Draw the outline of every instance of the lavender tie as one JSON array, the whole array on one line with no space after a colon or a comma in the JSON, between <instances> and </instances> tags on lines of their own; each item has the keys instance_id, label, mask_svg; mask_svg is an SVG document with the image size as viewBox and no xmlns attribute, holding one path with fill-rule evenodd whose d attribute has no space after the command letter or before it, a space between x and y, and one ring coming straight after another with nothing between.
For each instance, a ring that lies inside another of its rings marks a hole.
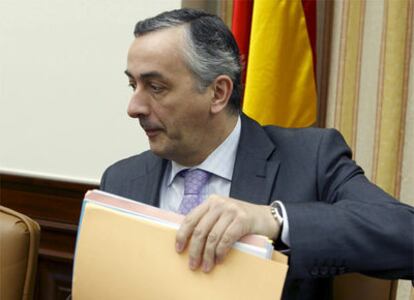
<instances>
[{"instance_id":1,"label":"lavender tie","mask_svg":"<svg viewBox=\"0 0 414 300\"><path fill-rule=\"evenodd\" d=\"M210 176L210 173L199 169L195 169L191 170L186 170L180 175L184 177L184 195L181 203L179 208L179 212L184 215L188 214L191 210L197 206L202 203L201 191L206 184Z\"/></svg>"}]
</instances>

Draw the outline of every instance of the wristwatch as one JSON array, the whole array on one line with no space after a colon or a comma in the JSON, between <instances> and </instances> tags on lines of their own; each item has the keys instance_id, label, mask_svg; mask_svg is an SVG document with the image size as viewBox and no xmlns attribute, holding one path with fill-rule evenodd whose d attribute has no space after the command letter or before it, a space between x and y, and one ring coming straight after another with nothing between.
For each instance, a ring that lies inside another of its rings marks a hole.
<instances>
[{"instance_id":1,"label":"wristwatch","mask_svg":"<svg viewBox=\"0 0 414 300\"><path fill-rule=\"evenodd\" d=\"M283 213L281 205L279 201L280 200L275 200L277 201L273 201L270 205L271 213L274 218L279 224L281 227L283 223Z\"/></svg>"}]
</instances>

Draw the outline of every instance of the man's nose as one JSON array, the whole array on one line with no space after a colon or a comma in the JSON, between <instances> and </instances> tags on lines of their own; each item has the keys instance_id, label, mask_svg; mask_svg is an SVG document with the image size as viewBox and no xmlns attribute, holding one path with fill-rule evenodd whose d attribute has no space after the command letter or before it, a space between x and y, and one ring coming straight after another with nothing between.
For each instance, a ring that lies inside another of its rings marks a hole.
<instances>
[{"instance_id":1,"label":"man's nose","mask_svg":"<svg viewBox=\"0 0 414 300\"><path fill-rule=\"evenodd\" d=\"M142 89L138 88L136 88L130 100L127 111L128 115L133 118L138 118L140 117L149 115L150 111L150 105L147 97Z\"/></svg>"}]
</instances>

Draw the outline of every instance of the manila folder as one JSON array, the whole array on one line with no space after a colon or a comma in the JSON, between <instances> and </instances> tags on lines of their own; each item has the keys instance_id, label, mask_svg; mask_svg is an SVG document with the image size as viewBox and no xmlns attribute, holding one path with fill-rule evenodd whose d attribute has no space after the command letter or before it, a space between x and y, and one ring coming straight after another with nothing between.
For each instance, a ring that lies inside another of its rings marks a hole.
<instances>
[{"instance_id":1,"label":"manila folder","mask_svg":"<svg viewBox=\"0 0 414 300\"><path fill-rule=\"evenodd\" d=\"M273 260L263 259L232 248L222 264L217 265L211 272L206 274L199 270L191 271L188 266L188 253L178 254L175 250L175 236L176 230L150 221L138 218L130 214L93 203L89 203L84 207L81 227L77 241L72 294L74 300L135 299L153 300L158 299L199 299L214 300L229 299L246 300L259 299L263 300L280 299L288 267L285 257L275 252Z\"/></svg>"}]
</instances>

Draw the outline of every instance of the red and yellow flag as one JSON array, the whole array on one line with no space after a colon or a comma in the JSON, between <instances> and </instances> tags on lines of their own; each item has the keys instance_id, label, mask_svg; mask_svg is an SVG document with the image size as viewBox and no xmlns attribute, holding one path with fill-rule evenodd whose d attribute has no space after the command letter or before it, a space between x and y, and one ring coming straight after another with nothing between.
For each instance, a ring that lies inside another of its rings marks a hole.
<instances>
[{"instance_id":1,"label":"red and yellow flag","mask_svg":"<svg viewBox=\"0 0 414 300\"><path fill-rule=\"evenodd\" d=\"M252 23L244 100L243 111L248 115L263 125L272 124L287 127L303 127L313 125L316 121L316 108L317 102L316 89L313 65L313 56L302 0L254 0Z\"/></svg>"},{"instance_id":2,"label":"red and yellow flag","mask_svg":"<svg viewBox=\"0 0 414 300\"><path fill-rule=\"evenodd\" d=\"M240 52L243 68L242 80L243 84L245 83L246 69L248 62L249 44L251 28L251 22L253 6L253 0L234 0L233 5L232 30L238 45Z\"/></svg>"}]
</instances>

